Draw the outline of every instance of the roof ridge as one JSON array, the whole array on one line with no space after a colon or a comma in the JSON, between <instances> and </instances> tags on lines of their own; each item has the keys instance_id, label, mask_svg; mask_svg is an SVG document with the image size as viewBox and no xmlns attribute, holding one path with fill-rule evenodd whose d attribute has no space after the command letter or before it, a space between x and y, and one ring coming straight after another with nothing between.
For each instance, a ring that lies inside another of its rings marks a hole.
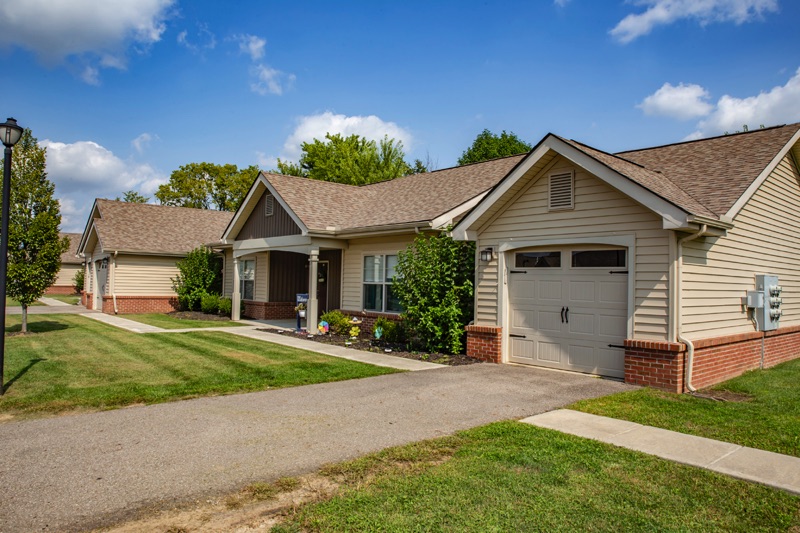
<instances>
[{"instance_id":1,"label":"roof ridge","mask_svg":"<svg viewBox=\"0 0 800 533\"><path fill-rule=\"evenodd\" d=\"M648 147L626 150L614 153L613 155L659 149L669 147L704 142L724 138L731 138L733 137L759 133L790 126L796 126L800 129L800 123L791 123L789 124L783 124L766 127L745 131L721 134L716 136L693 139L670 143Z\"/></svg>"},{"instance_id":2,"label":"roof ridge","mask_svg":"<svg viewBox=\"0 0 800 533\"><path fill-rule=\"evenodd\" d=\"M216 213L226 213L233 215L234 212L214 209L199 208L180 206L174 206L161 204L157 204L133 202L127 202L120 200L113 200L105 198L96 198L95 202L103 202L128 206L135 208L145 207L148 208L163 208L174 209L189 210L201 212Z\"/></svg>"},{"instance_id":3,"label":"roof ridge","mask_svg":"<svg viewBox=\"0 0 800 533\"><path fill-rule=\"evenodd\" d=\"M659 171L652 170L643 165L636 162L620 156L614 153L607 152L576 140L574 139L567 139L573 142L580 145L593 150L626 162L633 165L641 168L650 172L655 172L661 174L661 172ZM560 138L560 136L554 134L555 136Z\"/></svg>"}]
</instances>

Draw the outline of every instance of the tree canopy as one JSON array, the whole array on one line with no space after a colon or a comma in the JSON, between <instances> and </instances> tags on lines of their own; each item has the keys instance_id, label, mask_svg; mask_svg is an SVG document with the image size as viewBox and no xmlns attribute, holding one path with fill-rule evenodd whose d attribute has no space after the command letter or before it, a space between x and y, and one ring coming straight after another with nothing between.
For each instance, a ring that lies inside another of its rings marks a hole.
<instances>
[{"instance_id":1,"label":"tree canopy","mask_svg":"<svg viewBox=\"0 0 800 533\"><path fill-rule=\"evenodd\" d=\"M117 201L121 201L129 203L145 203L149 202L150 198L143 195L138 192L133 190L128 191L124 192L122 198L118 197L116 199Z\"/></svg>"},{"instance_id":2,"label":"tree canopy","mask_svg":"<svg viewBox=\"0 0 800 533\"><path fill-rule=\"evenodd\" d=\"M69 238L58 235L61 218L59 202L53 197L54 185L47 177L46 170L45 149L39 146L30 129L25 129L20 140L14 149L12 160L11 192L9 202L8 263L6 291L8 296L18 301L22 307L22 332L27 332L27 307L40 298L48 287L54 283L61 266L61 254L69 248Z\"/></svg>"},{"instance_id":3,"label":"tree canopy","mask_svg":"<svg viewBox=\"0 0 800 533\"><path fill-rule=\"evenodd\" d=\"M464 151L458 161L459 166L523 153L530 151L532 147L530 144L520 139L512 132L507 133L505 130L499 135L494 134L485 128L476 138L468 149Z\"/></svg>"},{"instance_id":4,"label":"tree canopy","mask_svg":"<svg viewBox=\"0 0 800 533\"><path fill-rule=\"evenodd\" d=\"M235 165L231 164L219 165L203 162L184 165L171 173L169 182L160 186L154 195L161 204L166 205L226 211L235 211L259 173L259 168L253 165L241 170Z\"/></svg>"},{"instance_id":5,"label":"tree canopy","mask_svg":"<svg viewBox=\"0 0 800 533\"><path fill-rule=\"evenodd\" d=\"M298 163L278 159L278 173L306 177L313 179L356 185L360 185L390 180L407 174L428 171L422 161L416 160L413 166L406 163L402 142L386 136L377 143L355 134L345 137L339 134L327 133L324 140L314 139L311 143L305 142L301 145L302 153Z\"/></svg>"}]
</instances>

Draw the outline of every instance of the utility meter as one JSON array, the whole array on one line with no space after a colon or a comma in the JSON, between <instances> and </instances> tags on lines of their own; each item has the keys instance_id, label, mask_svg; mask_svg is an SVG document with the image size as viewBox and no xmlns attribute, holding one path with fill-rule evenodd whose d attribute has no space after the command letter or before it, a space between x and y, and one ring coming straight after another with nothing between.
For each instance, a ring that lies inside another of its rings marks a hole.
<instances>
[{"instance_id":1,"label":"utility meter","mask_svg":"<svg viewBox=\"0 0 800 533\"><path fill-rule=\"evenodd\" d=\"M754 291L747 291L747 307L753 309L753 314L756 324L758 331L769 331L778 329L781 315L782 297L782 288L779 284L778 276L765 274L757 274L755 277L756 283L756 287Z\"/></svg>"}]
</instances>

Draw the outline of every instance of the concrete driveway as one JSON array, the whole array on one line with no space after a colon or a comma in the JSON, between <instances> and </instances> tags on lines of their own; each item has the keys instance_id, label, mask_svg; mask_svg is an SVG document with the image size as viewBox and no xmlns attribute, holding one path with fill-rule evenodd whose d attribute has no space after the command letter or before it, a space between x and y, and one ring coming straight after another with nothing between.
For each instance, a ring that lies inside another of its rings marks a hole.
<instances>
[{"instance_id":1,"label":"concrete driveway","mask_svg":"<svg viewBox=\"0 0 800 533\"><path fill-rule=\"evenodd\" d=\"M523 367L479 364L254 393L208 398L0 425L0 531L79 530L115 523L148 507L193 500L211 494L237 490L249 483L312 472L325 463L345 460L388 447L444 435L497 420L522 418L557 408L573 401L631 389L622 383L579 375Z\"/></svg>"}]
</instances>

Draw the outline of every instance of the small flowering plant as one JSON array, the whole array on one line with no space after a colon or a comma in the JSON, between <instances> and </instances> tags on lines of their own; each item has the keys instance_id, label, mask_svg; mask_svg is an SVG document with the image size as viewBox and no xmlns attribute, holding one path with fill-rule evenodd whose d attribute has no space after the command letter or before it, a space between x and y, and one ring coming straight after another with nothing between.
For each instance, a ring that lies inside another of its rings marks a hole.
<instances>
[{"instance_id":1,"label":"small flowering plant","mask_svg":"<svg viewBox=\"0 0 800 533\"><path fill-rule=\"evenodd\" d=\"M297 312L306 310L306 306L304 303L300 303L293 309Z\"/></svg>"}]
</instances>

